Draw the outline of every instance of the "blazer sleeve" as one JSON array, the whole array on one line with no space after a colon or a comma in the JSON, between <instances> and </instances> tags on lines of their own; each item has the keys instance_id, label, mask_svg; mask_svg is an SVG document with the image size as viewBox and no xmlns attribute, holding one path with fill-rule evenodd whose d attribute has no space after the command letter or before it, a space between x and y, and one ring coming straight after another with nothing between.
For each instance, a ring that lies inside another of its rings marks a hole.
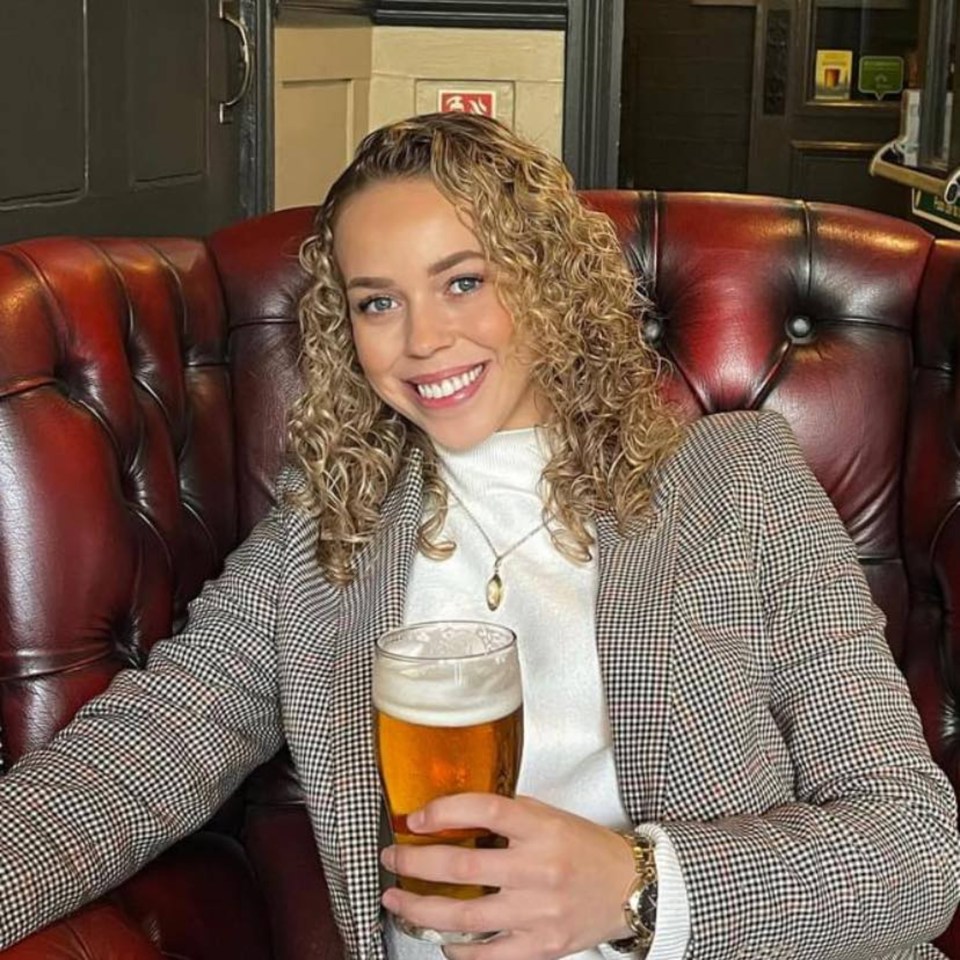
<instances>
[{"instance_id":1,"label":"blazer sleeve","mask_svg":"<svg viewBox=\"0 0 960 960\"><path fill-rule=\"evenodd\" d=\"M228 559L221 577L207 584L190 606L187 627L179 636L154 645L146 669L121 671L105 692L88 702L48 746L28 755L0 780L0 949L120 883L175 840L199 827L255 766L271 757L281 745L274 635L285 542L284 510L276 508Z\"/></svg>"},{"instance_id":2,"label":"blazer sleeve","mask_svg":"<svg viewBox=\"0 0 960 960\"><path fill-rule=\"evenodd\" d=\"M773 664L769 709L786 744L793 764L796 800L757 815L736 816L705 823L664 823L681 863L690 902L691 938L687 956L696 958L769 957L814 960L890 956L931 939L946 927L960 897L960 853L955 796L944 774L931 759L909 691L885 641L883 616L872 600L853 546L829 499L807 467L790 430L778 416L764 413L756 419L764 517L755 558Z\"/></svg>"}]
</instances>

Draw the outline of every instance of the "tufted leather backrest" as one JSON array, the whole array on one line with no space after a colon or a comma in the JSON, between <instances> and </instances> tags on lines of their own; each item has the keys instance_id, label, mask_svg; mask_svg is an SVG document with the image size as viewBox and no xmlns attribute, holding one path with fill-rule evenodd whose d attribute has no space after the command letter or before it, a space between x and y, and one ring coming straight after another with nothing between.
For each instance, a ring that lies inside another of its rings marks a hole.
<instances>
[{"instance_id":1,"label":"tufted leather backrest","mask_svg":"<svg viewBox=\"0 0 960 960\"><path fill-rule=\"evenodd\" d=\"M195 240L117 240L93 241L42 239L0 249L0 571L0 718L5 766L48 738L122 667L141 662L153 642L170 633L204 580L217 572L237 537L236 490L226 318L216 269L203 242Z\"/></svg>"},{"instance_id":2,"label":"tufted leather backrest","mask_svg":"<svg viewBox=\"0 0 960 960\"><path fill-rule=\"evenodd\" d=\"M245 221L214 234L209 245L220 274L229 323L229 352L233 386L233 406L237 445L237 483L239 536L244 538L273 502L273 482L283 460L287 411L299 388L299 334L297 306L306 282L298 260L299 244L309 231L315 211L307 208L296 208Z\"/></svg>"},{"instance_id":3,"label":"tufted leather backrest","mask_svg":"<svg viewBox=\"0 0 960 960\"><path fill-rule=\"evenodd\" d=\"M858 547L864 570L888 617L888 639L900 660L905 656L909 595L901 539L901 507L914 367L912 339L916 307L933 240L919 228L855 210L781 200L700 195L607 195L595 198L602 209L613 210L633 262L647 278L654 309L642 328L645 337L670 364L669 394L689 418L724 410L768 408L787 417L815 474L827 490Z\"/></svg>"},{"instance_id":4,"label":"tufted leather backrest","mask_svg":"<svg viewBox=\"0 0 960 960\"><path fill-rule=\"evenodd\" d=\"M194 239L40 239L0 248L0 739L4 769L55 733L83 703L105 688L120 668L142 664L153 643L178 629L190 600L270 505L274 477L283 456L285 413L298 382L296 304L304 279L297 261L298 237L307 231L310 211L294 211L222 231L208 243ZM260 774L245 811L234 808L221 825L241 831L258 876L271 878L261 895L273 920L275 958L337 956L318 862L304 815L291 807L297 791L282 763ZM173 916L165 906L163 929Z\"/></svg>"},{"instance_id":5,"label":"tufted leather backrest","mask_svg":"<svg viewBox=\"0 0 960 960\"><path fill-rule=\"evenodd\" d=\"M852 208L757 197L613 192L589 194L589 202L611 215L653 305L643 335L669 363L668 393L688 417L732 409L774 409L788 419L809 463L833 501L855 543L874 596L888 617L887 637L896 658L910 680L935 754L958 784L956 724L957 678L944 618L960 579L944 558L952 550L960 464L954 440L954 355L960 312L960 243L933 240L925 231L907 222Z\"/></svg>"},{"instance_id":6,"label":"tufted leather backrest","mask_svg":"<svg viewBox=\"0 0 960 960\"><path fill-rule=\"evenodd\" d=\"M296 303L304 283L296 251L312 215L303 209L245 222L210 240L39 239L0 248L0 706L4 765L9 765L31 747L43 743L123 666L142 663L152 643L179 628L188 602L268 508L283 453L285 412L298 387Z\"/></svg>"},{"instance_id":7,"label":"tufted leather backrest","mask_svg":"<svg viewBox=\"0 0 960 960\"><path fill-rule=\"evenodd\" d=\"M959 549L960 456L954 439L956 427L954 361L960 329L960 242L937 241L914 224L854 208L790 200L734 195L596 191L583 194L588 203L612 218L651 307L642 334L669 363L666 390L687 417L725 410L769 408L788 419L814 472L831 497L857 545L868 581L888 620L887 640L913 688L935 756L960 786L960 745L958 712L960 633L946 615L960 595L960 565L951 561ZM243 373L265 389L245 416L260 419L252 434L272 437L279 430L281 404L267 396L276 384L285 398L297 390L290 371L297 344L293 319L303 282L293 256L312 219L312 211L300 208L245 223L215 236L210 243L220 267L234 329L265 324L257 350L267 363L265 374ZM239 456L252 459L240 474L255 478L252 514L263 512L272 471L264 468L262 454L245 444Z\"/></svg>"}]
</instances>

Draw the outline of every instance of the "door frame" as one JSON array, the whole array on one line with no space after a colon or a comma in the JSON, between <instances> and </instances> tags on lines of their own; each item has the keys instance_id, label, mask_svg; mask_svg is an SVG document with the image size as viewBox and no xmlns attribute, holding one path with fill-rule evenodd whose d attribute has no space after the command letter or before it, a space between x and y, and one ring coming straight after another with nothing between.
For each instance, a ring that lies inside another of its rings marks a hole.
<instances>
[{"instance_id":1,"label":"door frame","mask_svg":"<svg viewBox=\"0 0 960 960\"><path fill-rule=\"evenodd\" d=\"M240 18L248 33L253 57L253 73L249 92L239 106L240 140L240 206L244 217L257 216L272 210L274 203L274 114L273 87L274 45L273 29L277 5L275 0L239 0Z\"/></svg>"},{"instance_id":2,"label":"door frame","mask_svg":"<svg viewBox=\"0 0 960 960\"><path fill-rule=\"evenodd\" d=\"M618 176L621 85L624 20L624 0L568 0L564 86L563 135L563 158L580 189L616 188Z\"/></svg>"}]
</instances>

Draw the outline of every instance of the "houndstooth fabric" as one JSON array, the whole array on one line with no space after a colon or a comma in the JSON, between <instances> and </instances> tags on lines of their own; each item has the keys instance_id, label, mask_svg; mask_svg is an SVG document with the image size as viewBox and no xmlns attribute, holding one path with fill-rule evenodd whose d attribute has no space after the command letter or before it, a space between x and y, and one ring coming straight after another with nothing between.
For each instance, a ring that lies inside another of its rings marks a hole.
<instances>
[{"instance_id":1,"label":"houndstooth fabric","mask_svg":"<svg viewBox=\"0 0 960 960\"><path fill-rule=\"evenodd\" d=\"M940 956L931 946L914 946L944 927L960 895L960 859L953 792L928 753L906 686L892 661L853 548L827 498L808 472L788 428L776 415L739 413L703 418L661 474L649 524L623 538L608 518L598 517L597 639L624 805L635 822L658 821L669 832L683 867L691 909L690 958L918 958ZM316 568L313 525L285 507L274 510L193 603L186 632L155 647L147 671L123 673L47 748L29 756L0 782L0 948L116 884L173 841L199 826L254 766L271 756L285 738L304 786L339 928L351 958L382 958L377 853L380 796L371 738L370 679L374 638L402 621L405 587L423 508L419 461L414 457L383 507L383 531L364 553L356 582L343 591L327 585ZM282 476L281 496L298 478L290 470Z\"/></svg>"}]
</instances>

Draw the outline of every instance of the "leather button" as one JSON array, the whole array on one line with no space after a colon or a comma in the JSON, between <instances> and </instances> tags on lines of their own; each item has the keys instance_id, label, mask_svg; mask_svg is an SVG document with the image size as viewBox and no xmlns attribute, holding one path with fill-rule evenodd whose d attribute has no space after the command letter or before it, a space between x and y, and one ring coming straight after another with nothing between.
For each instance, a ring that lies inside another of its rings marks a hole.
<instances>
[{"instance_id":1,"label":"leather button","mask_svg":"<svg viewBox=\"0 0 960 960\"><path fill-rule=\"evenodd\" d=\"M803 315L797 315L788 319L785 326L787 335L793 342L805 342L813 338L814 324L811 318Z\"/></svg>"},{"instance_id":2,"label":"leather button","mask_svg":"<svg viewBox=\"0 0 960 960\"><path fill-rule=\"evenodd\" d=\"M658 342L662 339L664 331L664 326L661 320L653 317L649 317L644 320L641 330L641 334L645 342L650 346L656 346Z\"/></svg>"}]
</instances>

